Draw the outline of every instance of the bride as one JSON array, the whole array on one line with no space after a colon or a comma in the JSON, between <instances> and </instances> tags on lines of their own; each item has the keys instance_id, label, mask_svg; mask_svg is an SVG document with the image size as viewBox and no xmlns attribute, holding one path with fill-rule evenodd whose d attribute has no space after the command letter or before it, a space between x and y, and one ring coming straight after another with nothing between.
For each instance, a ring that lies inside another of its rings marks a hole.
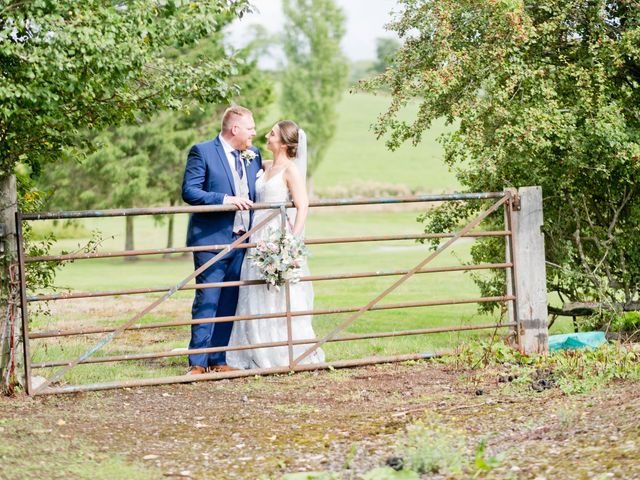
<instances>
[{"instance_id":1,"label":"bride","mask_svg":"<svg viewBox=\"0 0 640 480\"><path fill-rule=\"evenodd\" d=\"M256 203L283 203L292 200L296 208L295 220L292 227L288 225L294 236L303 236L308 207L308 197L305 184L306 162L306 135L293 121L286 120L277 123L267 135L267 149L273 153L273 162L262 161L266 171L256 180ZM287 341L287 321L285 317L235 321L228 346L250 345ZM268 289L266 284L240 286L236 316L286 312L286 302L285 289ZM228 365L235 368L265 368L289 365L288 346L244 350L228 351L226 355ZM291 283L290 290L291 311L313 310L313 290L310 282ZM295 316L291 318L293 340L315 339L311 316ZM254 249L250 249L242 263L241 280L253 280L262 278L258 269L249 257ZM281 221L279 215L250 237L251 244L265 238L271 229L280 229ZM318 349L302 360L302 364L324 362L324 351ZM257 224L270 214L273 210L256 210L252 224ZM293 350L294 359L312 345L294 345ZM305 262L301 275L306 276L309 272Z\"/></svg>"}]
</instances>

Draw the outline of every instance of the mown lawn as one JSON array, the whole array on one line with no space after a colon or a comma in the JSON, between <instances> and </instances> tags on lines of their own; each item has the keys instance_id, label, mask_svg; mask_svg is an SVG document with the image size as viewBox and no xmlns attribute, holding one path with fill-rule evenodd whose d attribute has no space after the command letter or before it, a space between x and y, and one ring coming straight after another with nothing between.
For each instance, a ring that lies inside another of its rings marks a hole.
<instances>
[{"instance_id":1,"label":"mown lawn","mask_svg":"<svg viewBox=\"0 0 640 480\"><path fill-rule=\"evenodd\" d=\"M367 183L404 186L414 191L427 192L441 192L454 190L459 186L454 176L443 163L443 148L436 140L442 133L452 131L453 127L445 125L444 120L436 121L417 147L407 143L394 152L386 148L384 139L377 140L371 127L376 118L389 107L390 99L384 94L375 95L362 93L354 94L346 93L338 107L338 126L335 138L329 146L325 159L318 169L314 184L319 192L335 192L348 191L354 182L365 187ZM409 121L416 116L417 104L412 103L403 112L401 118Z\"/></svg>"}]
</instances>

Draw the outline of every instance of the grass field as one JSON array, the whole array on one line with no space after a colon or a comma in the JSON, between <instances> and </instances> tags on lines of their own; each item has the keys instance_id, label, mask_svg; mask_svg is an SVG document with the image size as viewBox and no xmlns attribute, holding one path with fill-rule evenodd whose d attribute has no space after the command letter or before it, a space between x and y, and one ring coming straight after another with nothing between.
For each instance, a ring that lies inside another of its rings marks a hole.
<instances>
[{"instance_id":1,"label":"grass field","mask_svg":"<svg viewBox=\"0 0 640 480\"><path fill-rule=\"evenodd\" d=\"M383 139L377 140L370 126L381 113L385 111L391 100L384 94L375 95L362 93L354 94L345 93L337 111L339 116L337 133L329 148L325 159L318 169L315 181L315 185L318 191L347 191L354 181L358 184L377 183L384 185L396 185L416 191L425 192L441 192L454 190L458 184L453 174L449 172L442 161L443 155L442 147L436 140L441 133L452 130L441 120L435 122L430 131L425 134L422 143L415 147L407 143L394 152L387 150ZM416 117L417 105L412 103L403 113L402 118L409 120Z\"/></svg>"},{"instance_id":2,"label":"grass field","mask_svg":"<svg viewBox=\"0 0 640 480\"><path fill-rule=\"evenodd\" d=\"M390 98L387 94L350 93L346 91L337 107L337 128L335 136L330 143L325 157L314 177L314 193L319 196L328 197L345 196L349 194L374 194L379 191L390 192L439 192L455 190L459 185L455 177L443 164L443 148L436 140L443 132L452 131L453 126L446 126L443 120L435 121L430 130L424 134L422 143L415 147L408 142L395 151L389 151L385 145L385 138L377 140L371 127L377 117L389 108ZM274 104L266 120L257 125L260 131L267 128L282 118L278 105ZM401 111L400 118L409 121L415 118L419 106L414 102ZM264 156L269 157L271 152L265 151Z\"/></svg>"}]
</instances>

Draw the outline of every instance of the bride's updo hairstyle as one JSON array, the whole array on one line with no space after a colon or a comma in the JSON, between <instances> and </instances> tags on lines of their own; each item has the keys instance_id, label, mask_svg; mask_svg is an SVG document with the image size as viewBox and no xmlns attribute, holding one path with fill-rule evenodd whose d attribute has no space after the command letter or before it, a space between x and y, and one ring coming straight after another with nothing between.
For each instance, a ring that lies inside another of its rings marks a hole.
<instances>
[{"instance_id":1,"label":"bride's updo hairstyle","mask_svg":"<svg viewBox=\"0 0 640 480\"><path fill-rule=\"evenodd\" d=\"M281 140L284 145L286 145L286 153L289 158L295 158L297 154L298 144L298 132L299 128L295 122L288 120L284 120L277 124L279 128Z\"/></svg>"}]
</instances>

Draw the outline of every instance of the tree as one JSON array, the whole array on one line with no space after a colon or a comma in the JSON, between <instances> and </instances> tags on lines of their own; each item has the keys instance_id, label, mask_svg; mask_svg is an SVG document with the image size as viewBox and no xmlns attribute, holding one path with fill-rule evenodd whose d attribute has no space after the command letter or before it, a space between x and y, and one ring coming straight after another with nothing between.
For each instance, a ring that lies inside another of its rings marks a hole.
<instances>
[{"instance_id":1,"label":"tree","mask_svg":"<svg viewBox=\"0 0 640 480\"><path fill-rule=\"evenodd\" d=\"M396 39L387 37L376 38L376 61L371 70L376 73L382 73L389 67L396 53L400 47L400 43Z\"/></svg>"},{"instance_id":2,"label":"tree","mask_svg":"<svg viewBox=\"0 0 640 480\"><path fill-rule=\"evenodd\" d=\"M47 169L38 181L40 189L49 191L48 209L63 209L128 208L140 206L163 205L174 205L181 200L181 178L188 149L194 142L212 137L218 128L221 114L227 104L201 104L187 112L168 111L149 117L142 117L136 123L108 129L98 134L92 133L91 143L95 151L79 162L74 160L60 162ZM273 81L257 71L257 58L250 46L233 54L237 61L235 74L228 79L242 92L231 100L250 107L259 121L264 115L267 107L273 100ZM171 54L194 62L225 55L222 33L216 33L195 46L179 49ZM125 249L134 250L134 217L126 216L125 221ZM168 215L167 248L173 247L173 215ZM157 221L163 221L165 217L157 216ZM136 257L125 257L132 261Z\"/></svg>"},{"instance_id":3,"label":"tree","mask_svg":"<svg viewBox=\"0 0 640 480\"><path fill-rule=\"evenodd\" d=\"M165 56L168 49L192 44L215 31L228 18L242 14L247 8L245 1L190 1L174 0L126 2L119 3L105 0L59 1L36 0L28 2L0 0L0 189L0 219L9 225L13 224L12 213L17 204L14 169L18 168L28 182L31 172L37 174L45 164L72 154L74 146L89 147L87 140L78 144L79 130L111 127L123 121L132 121L138 113L151 114L165 108L186 109L195 101L219 103L229 98L237 89L226 80L234 71L234 60L224 57L192 64ZM11 228L4 242L6 249L2 257L0 307L2 323L6 325L7 300L10 295L8 266L15 262L15 234ZM0 369L4 369L7 357L3 346Z\"/></svg>"},{"instance_id":4,"label":"tree","mask_svg":"<svg viewBox=\"0 0 640 480\"><path fill-rule=\"evenodd\" d=\"M41 0L29 2L2 2L0 31L2 78L0 85L0 166L3 173L10 173L17 160L26 163L37 171L45 161L54 161L76 142L78 130L86 128L94 129L117 124L124 120L133 121L139 112L151 114L162 108L187 108L194 99L200 102L217 102L226 100L235 88L226 81L234 68L233 60L223 57L192 64L167 56L165 52L176 47L195 44L198 40L211 34L231 16L242 13L246 2L217 2L147 1L118 4L101 0L49 2Z\"/></svg>"},{"instance_id":5,"label":"tree","mask_svg":"<svg viewBox=\"0 0 640 480\"><path fill-rule=\"evenodd\" d=\"M136 125L127 125L108 129L90 135L94 151L89 153L81 160L70 159L50 166L42 174L38 180L39 188L48 191L47 209L89 209L130 208L149 204L157 200L158 193L150 187L153 163L147 148L154 138L163 133L157 130L143 129ZM133 234L134 230L134 217L129 216L125 218L125 250L134 250ZM125 257L130 261L136 257Z\"/></svg>"},{"instance_id":6,"label":"tree","mask_svg":"<svg viewBox=\"0 0 640 480\"><path fill-rule=\"evenodd\" d=\"M284 0L283 7L286 18L283 45L287 63L282 79L281 107L283 116L294 120L308 133L308 164L307 171L309 190L312 190L313 176L323 159L329 144L335 133L336 127L336 105L345 87L348 73L347 63L340 49L340 41L344 34L345 17L333 0Z\"/></svg>"},{"instance_id":7,"label":"tree","mask_svg":"<svg viewBox=\"0 0 640 480\"><path fill-rule=\"evenodd\" d=\"M544 202L548 287L566 301L595 300L625 309L638 308L640 280L640 244L637 240L640 217L640 4L627 0L547 0L531 1L509 0L458 1L402 0L403 10L390 25L404 41L391 69L364 85L368 88L390 87L392 95L391 105L374 126L378 137L389 134L388 145L393 149L408 139L417 144L434 119L443 117L460 123L456 131L444 138L446 161L467 191L494 191L513 186L542 185ZM447 230L480 206L456 205L441 208L433 215L425 215L428 230ZM473 247L474 261L494 261L504 253L495 241L482 241ZM398 112L413 99L420 103L419 113L411 122L399 120ZM479 283L484 291L495 291L502 282L494 280Z\"/></svg>"}]
</instances>

